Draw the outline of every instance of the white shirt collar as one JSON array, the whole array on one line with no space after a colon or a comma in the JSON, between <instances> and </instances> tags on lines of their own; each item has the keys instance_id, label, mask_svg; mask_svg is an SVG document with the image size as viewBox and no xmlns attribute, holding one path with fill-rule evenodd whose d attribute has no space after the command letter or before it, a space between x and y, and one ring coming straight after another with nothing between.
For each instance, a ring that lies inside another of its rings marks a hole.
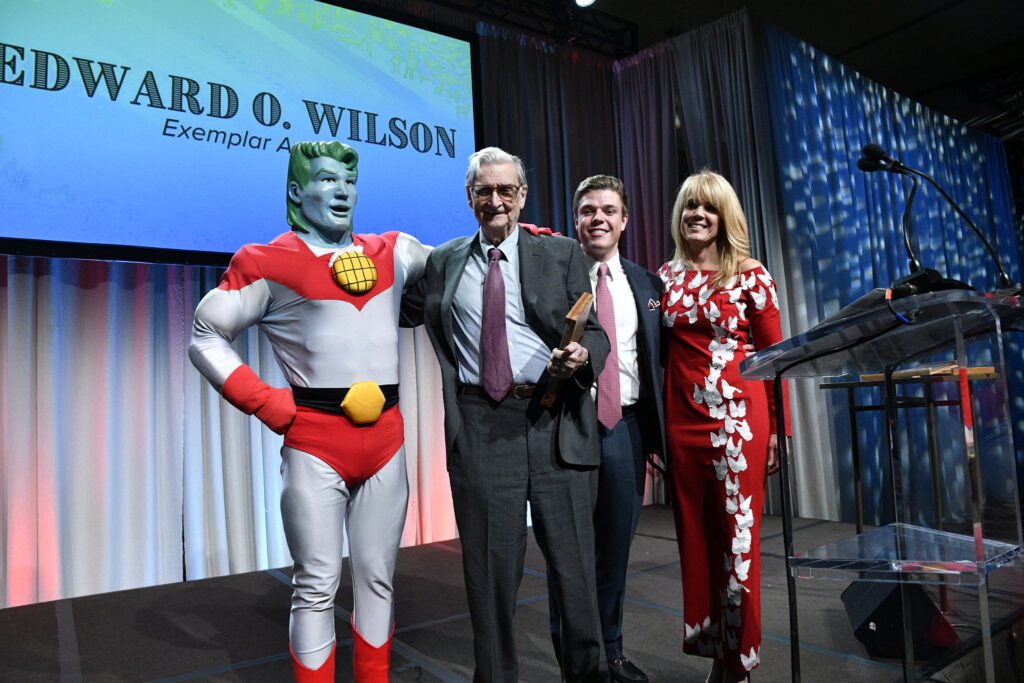
<instances>
[{"instance_id":1,"label":"white shirt collar","mask_svg":"<svg viewBox=\"0 0 1024 683\"><path fill-rule=\"evenodd\" d=\"M609 271L609 275L613 280L615 275L623 271L619 252L617 250L614 255L603 263L607 263ZM589 270L592 279L596 280L598 273L598 269L601 262L597 261L585 253L584 255L590 265Z\"/></svg>"}]
</instances>

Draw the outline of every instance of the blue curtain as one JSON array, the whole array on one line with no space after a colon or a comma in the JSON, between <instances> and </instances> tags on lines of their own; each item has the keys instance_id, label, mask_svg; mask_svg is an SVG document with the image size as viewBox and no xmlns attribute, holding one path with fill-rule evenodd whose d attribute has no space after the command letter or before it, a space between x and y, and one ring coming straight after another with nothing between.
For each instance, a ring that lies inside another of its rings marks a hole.
<instances>
[{"instance_id":1,"label":"blue curtain","mask_svg":"<svg viewBox=\"0 0 1024 683\"><path fill-rule=\"evenodd\" d=\"M784 227L781 231L792 281L798 281L811 318L824 318L873 288L884 287L909 271L899 231L909 187L901 177L884 173L862 174L855 164L865 143L877 143L903 162L932 176L965 210L993 244L1015 282L1021 279L1020 251L1003 143L922 106L865 78L800 41L772 27L765 27L762 51ZM979 240L932 187L922 186L914 205L913 226L921 261L944 275L967 282L979 290L994 290L997 273ZM869 521L887 507L878 445L881 423L866 421L860 435L865 471L865 510ZM837 482L851 482L849 459L850 433L835 434ZM1007 347L1009 396L1024 396L1019 347ZM1017 409L1013 426L1019 472L1023 469L1024 432ZM842 494L843 518L851 518L853 501L847 493ZM837 406L834 425L846 423L844 406Z\"/></svg>"}]
</instances>

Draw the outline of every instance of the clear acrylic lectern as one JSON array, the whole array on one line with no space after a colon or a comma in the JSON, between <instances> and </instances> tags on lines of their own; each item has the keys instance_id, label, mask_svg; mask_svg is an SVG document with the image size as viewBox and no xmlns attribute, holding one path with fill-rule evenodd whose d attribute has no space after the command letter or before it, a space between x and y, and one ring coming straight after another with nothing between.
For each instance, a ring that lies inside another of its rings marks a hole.
<instances>
[{"instance_id":1,"label":"clear acrylic lectern","mask_svg":"<svg viewBox=\"0 0 1024 683\"><path fill-rule=\"evenodd\" d=\"M805 333L780 342L746 359L741 369L746 379L833 377L855 380L874 373L881 374L885 429L881 432L889 457L889 481L893 522L818 548L794 549L788 447L780 440L781 480L793 681L800 680L795 578L834 579L896 583L902 607L903 666L904 680L916 680L911 593L912 584L951 583L977 593L977 613L987 681L995 682L988 581L994 570L1019 561L1022 543L1021 520L1003 349L1003 332L1024 324L1024 300L1016 295L957 290L927 293L889 301L884 290L874 290ZM952 399L944 402L938 423L946 467L927 476L942 477L942 490L947 492L943 517L926 519L908 510L907 492L922 469L912 459L916 429L906 423L913 418L898 409L897 378L914 376L915 368L942 366L945 373L941 390ZM781 381L776 381L778 433L785 433Z\"/></svg>"}]
</instances>

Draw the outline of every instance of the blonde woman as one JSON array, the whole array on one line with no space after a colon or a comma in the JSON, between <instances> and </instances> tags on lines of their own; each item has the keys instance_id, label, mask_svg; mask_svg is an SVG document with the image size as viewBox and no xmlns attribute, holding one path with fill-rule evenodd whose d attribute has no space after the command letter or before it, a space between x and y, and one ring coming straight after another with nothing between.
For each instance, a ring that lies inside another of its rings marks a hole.
<instances>
[{"instance_id":1,"label":"blonde woman","mask_svg":"<svg viewBox=\"0 0 1024 683\"><path fill-rule=\"evenodd\" d=\"M761 637L759 531L766 476L778 468L773 396L770 383L744 381L738 369L747 349L768 347L781 339L777 293L771 277L762 264L750 257L747 223L735 191L724 177L706 170L687 177L678 193L672 215L672 232L676 249L673 259L658 270L663 284L662 305L666 355L665 425L683 580L685 653L714 658L708 682L721 683L749 680L749 672L758 665Z\"/></svg>"}]
</instances>

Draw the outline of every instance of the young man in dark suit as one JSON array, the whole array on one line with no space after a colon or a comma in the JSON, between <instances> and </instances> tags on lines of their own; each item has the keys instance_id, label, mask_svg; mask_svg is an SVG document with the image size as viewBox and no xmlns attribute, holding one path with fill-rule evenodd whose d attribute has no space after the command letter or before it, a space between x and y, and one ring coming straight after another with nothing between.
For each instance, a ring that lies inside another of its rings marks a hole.
<instances>
[{"instance_id":1,"label":"young man in dark suit","mask_svg":"<svg viewBox=\"0 0 1024 683\"><path fill-rule=\"evenodd\" d=\"M596 295L599 320L610 338L611 352L592 390L598 408L601 460L595 521L597 594L606 656L613 682L647 682L647 675L622 653L622 628L625 582L630 548L638 521L644 493L647 453L664 453L662 419L662 386L660 366L660 312L661 282L656 275L619 255L618 243L628 221L628 199L621 179L602 175L586 178L575 192L573 203L575 225L589 268L590 279ZM552 633L557 652L559 640L561 607L552 591L550 608Z\"/></svg>"},{"instance_id":2,"label":"young man in dark suit","mask_svg":"<svg viewBox=\"0 0 1024 683\"><path fill-rule=\"evenodd\" d=\"M608 339L592 313L581 340L560 348L566 313L590 284L583 255L577 243L567 238L535 235L518 225L527 192L525 169L518 158L492 146L472 154L466 180L467 200L481 228L472 235L450 241L432 252L416 296L406 296L406 324L415 322L419 310L441 367L447 458L455 512L463 549L463 568L474 635L475 681L518 681L513 615L524 564L526 541L526 503L530 504L535 537L546 558L553 591L564 606L560 641L563 677L568 681L608 681L596 599L593 516L600 456L596 409L590 390L609 350ZM540 403L553 377L562 381L557 400L549 409Z\"/></svg>"}]
</instances>

